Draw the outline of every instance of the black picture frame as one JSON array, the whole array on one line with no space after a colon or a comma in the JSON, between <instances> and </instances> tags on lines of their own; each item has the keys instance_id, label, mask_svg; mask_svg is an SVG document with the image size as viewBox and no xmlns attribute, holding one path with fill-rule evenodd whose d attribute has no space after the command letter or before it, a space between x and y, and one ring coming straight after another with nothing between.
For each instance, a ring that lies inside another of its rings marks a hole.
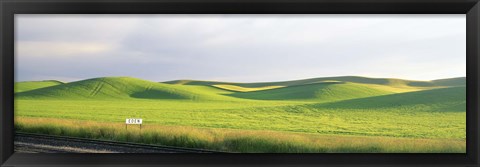
<instances>
[{"instance_id":1,"label":"black picture frame","mask_svg":"<svg viewBox=\"0 0 480 167\"><path fill-rule=\"evenodd\" d=\"M1 0L0 4L1 18L1 35L0 48L1 52L0 95L1 114L0 119L0 165L5 166L169 166L314 166L419 166L479 166L479 130L480 126L479 115L479 81L480 15L479 0L44 0L40 1L28 0ZM342 154L36 154L14 153L13 146L14 131L13 127L14 123L14 14L466 14L467 52L467 154L400 154L396 153Z\"/></svg>"}]
</instances>

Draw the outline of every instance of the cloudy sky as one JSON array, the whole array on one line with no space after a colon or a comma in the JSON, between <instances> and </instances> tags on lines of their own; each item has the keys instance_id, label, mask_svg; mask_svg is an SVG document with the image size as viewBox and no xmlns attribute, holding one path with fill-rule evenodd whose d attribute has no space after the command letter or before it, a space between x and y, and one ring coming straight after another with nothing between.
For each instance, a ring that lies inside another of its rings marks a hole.
<instances>
[{"instance_id":1,"label":"cloudy sky","mask_svg":"<svg viewBox=\"0 0 480 167\"><path fill-rule=\"evenodd\" d=\"M163 81L181 79L215 80L243 82L277 81L319 77L353 75L372 77L386 77L423 80L466 76L466 24L465 15L16 15L16 81L37 80L56 80L69 81L108 76L128 76L155 81Z\"/></svg>"}]
</instances>

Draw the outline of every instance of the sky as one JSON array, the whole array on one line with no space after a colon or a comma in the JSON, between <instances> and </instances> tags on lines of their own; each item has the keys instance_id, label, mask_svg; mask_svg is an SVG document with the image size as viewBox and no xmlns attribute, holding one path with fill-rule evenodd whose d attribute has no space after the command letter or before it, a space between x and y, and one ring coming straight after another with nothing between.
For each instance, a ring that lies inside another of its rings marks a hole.
<instances>
[{"instance_id":1,"label":"sky","mask_svg":"<svg viewBox=\"0 0 480 167\"><path fill-rule=\"evenodd\" d=\"M38 15L19 14L15 16L15 77L16 81L56 80L68 82L98 77L115 76L127 76L154 81L164 81L184 79L226 81L235 82L255 82L278 81L335 76L360 76L380 78L397 78L415 80L428 80L466 76L466 19L464 14L448 15Z\"/></svg>"}]
</instances>

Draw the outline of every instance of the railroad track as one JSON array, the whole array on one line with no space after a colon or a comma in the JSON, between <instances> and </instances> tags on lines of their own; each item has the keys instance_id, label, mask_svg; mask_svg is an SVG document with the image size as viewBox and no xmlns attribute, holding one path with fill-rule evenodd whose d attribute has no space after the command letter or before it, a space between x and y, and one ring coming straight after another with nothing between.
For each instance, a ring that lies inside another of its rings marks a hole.
<instances>
[{"instance_id":1,"label":"railroad track","mask_svg":"<svg viewBox=\"0 0 480 167\"><path fill-rule=\"evenodd\" d=\"M120 148L127 148L131 150L148 150L148 152L182 153L225 153L227 152L211 151L212 150L195 149L179 147L166 146L156 145L142 144L126 142L121 142L111 141L92 139L88 139L73 137L58 136L50 135L35 134L29 133L17 132L15 137L31 138L34 140L44 140L57 141L68 142L81 143L85 145L89 145L104 146Z\"/></svg>"}]
</instances>

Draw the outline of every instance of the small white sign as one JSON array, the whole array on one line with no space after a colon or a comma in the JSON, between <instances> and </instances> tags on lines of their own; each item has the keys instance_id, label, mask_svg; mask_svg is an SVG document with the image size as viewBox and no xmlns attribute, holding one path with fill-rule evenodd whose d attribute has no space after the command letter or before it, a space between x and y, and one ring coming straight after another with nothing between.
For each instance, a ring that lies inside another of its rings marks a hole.
<instances>
[{"instance_id":1,"label":"small white sign","mask_svg":"<svg viewBox=\"0 0 480 167\"><path fill-rule=\"evenodd\" d=\"M142 119L136 118L127 118L126 120L126 124L142 124Z\"/></svg>"}]
</instances>

